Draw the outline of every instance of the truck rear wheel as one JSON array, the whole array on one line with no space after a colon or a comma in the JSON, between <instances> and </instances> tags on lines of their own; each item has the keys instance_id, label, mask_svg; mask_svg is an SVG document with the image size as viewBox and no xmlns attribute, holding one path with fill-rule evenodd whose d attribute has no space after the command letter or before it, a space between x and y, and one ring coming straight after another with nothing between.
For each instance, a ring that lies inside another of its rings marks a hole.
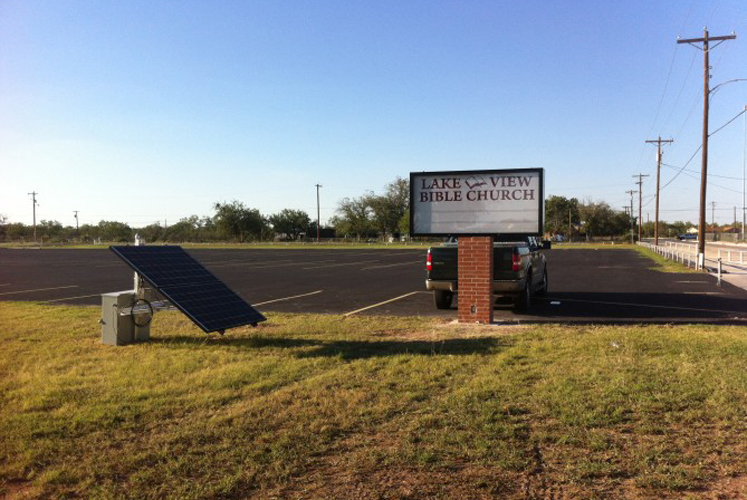
<instances>
[{"instance_id":1,"label":"truck rear wheel","mask_svg":"<svg viewBox=\"0 0 747 500\"><path fill-rule=\"evenodd\" d=\"M548 276L546 268L543 273L543 277L542 282L541 282L539 287L535 293L539 296L545 296L548 290Z\"/></svg>"},{"instance_id":2,"label":"truck rear wheel","mask_svg":"<svg viewBox=\"0 0 747 500\"><path fill-rule=\"evenodd\" d=\"M532 301L531 274L528 274L526 281L525 286L521 293L516 300L515 307L517 311L522 312L528 312L531 307Z\"/></svg>"},{"instance_id":3,"label":"truck rear wheel","mask_svg":"<svg viewBox=\"0 0 747 500\"><path fill-rule=\"evenodd\" d=\"M444 290L434 290L434 299L435 305L437 309L450 309L453 299L453 292Z\"/></svg>"}]
</instances>

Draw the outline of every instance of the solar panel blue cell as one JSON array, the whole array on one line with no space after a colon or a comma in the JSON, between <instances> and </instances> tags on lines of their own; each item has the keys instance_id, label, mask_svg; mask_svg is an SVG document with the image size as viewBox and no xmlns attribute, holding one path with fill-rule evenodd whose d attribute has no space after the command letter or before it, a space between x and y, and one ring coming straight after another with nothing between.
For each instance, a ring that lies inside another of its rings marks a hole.
<instances>
[{"instance_id":1,"label":"solar panel blue cell","mask_svg":"<svg viewBox=\"0 0 747 500\"><path fill-rule=\"evenodd\" d=\"M111 246L111 250L122 259L148 283L206 332L220 331L249 324L255 325L267 318L240 297L179 246Z\"/></svg>"}]
</instances>

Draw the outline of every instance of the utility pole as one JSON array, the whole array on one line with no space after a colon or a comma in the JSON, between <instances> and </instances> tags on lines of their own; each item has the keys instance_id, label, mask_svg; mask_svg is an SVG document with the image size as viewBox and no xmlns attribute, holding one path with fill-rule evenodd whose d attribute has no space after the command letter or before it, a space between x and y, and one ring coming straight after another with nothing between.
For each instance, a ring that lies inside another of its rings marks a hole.
<instances>
[{"instance_id":1,"label":"utility pole","mask_svg":"<svg viewBox=\"0 0 747 500\"><path fill-rule=\"evenodd\" d=\"M713 201L709 204L711 204L712 212L712 225L714 229L714 233L715 231L715 209L716 203L717 202Z\"/></svg>"},{"instance_id":2,"label":"utility pole","mask_svg":"<svg viewBox=\"0 0 747 500\"><path fill-rule=\"evenodd\" d=\"M319 191L322 186L321 184L316 184L317 204L317 232L316 241L320 243L320 191Z\"/></svg>"},{"instance_id":3,"label":"utility pole","mask_svg":"<svg viewBox=\"0 0 747 500\"><path fill-rule=\"evenodd\" d=\"M741 238L743 242L747 241L745 238L745 228L747 221L746 213L747 214L747 173L747 105L745 105L744 124L743 160L743 177L742 216Z\"/></svg>"},{"instance_id":4,"label":"utility pole","mask_svg":"<svg viewBox=\"0 0 747 500\"><path fill-rule=\"evenodd\" d=\"M702 142L702 161L699 216L698 241L698 269L704 268L705 258L706 191L707 183L708 141L709 98L710 94L709 81L710 77L709 54L710 50L709 46L709 42L714 41L719 42L714 47L727 40L731 40L736 38L735 34L724 36L710 37L706 26L703 38L683 39L678 39L676 43L687 43L703 51L704 57L704 77L703 100L703 119ZM695 45L702 43L702 48Z\"/></svg>"},{"instance_id":5,"label":"utility pole","mask_svg":"<svg viewBox=\"0 0 747 500\"><path fill-rule=\"evenodd\" d=\"M659 211L660 177L660 171L662 156L661 147L662 143L672 143L674 139L662 140L660 136L657 140L645 140L646 143L657 143L657 164L656 187L655 221L654 233L655 245L658 246L659 234Z\"/></svg>"},{"instance_id":6,"label":"utility pole","mask_svg":"<svg viewBox=\"0 0 747 500\"><path fill-rule=\"evenodd\" d=\"M631 244L635 244L634 237L634 227L635 219L633 209L633 195L638 192L634 190L629 190L625 192L630 195L631 199L630 200L630 207L629 212L631 220Z\"/></svg>"},{"instance_id":7,"label":"utility pole","mask_svg":"<svg viewBox=\"0 0 747 500\"><path fill-rule=\"evenodd\" d=\"M38 193L34 191L35 192L27 193L32 196L33 216L33 235L34 241L36 244L37 239L36 234L36 207L38 204L36 200L36 196Z\"/></svg>"},{"instance_id":8,"label":"utility pole","mask_svg":"<svg viewBox=\"0 0 747 500\"><path fill-rule=\"evenodd\" d=\"M76 237L78 237L79 230L78 217L78 210L74 210L74 215L76 222Z\"/></svg>"},{"instance_id":9,"label":"utility pole","mask_svg":"<svg viewBox=\"0 0 747 500\"><path fill-rule=\"evenodd\" d=\"M638 225L638 240L641 241L642 235L642 181L643 177L647 177L650 175L645 175L640 173L633 176L639 179L637 183L639 187L638 194L639 194Z\"/></svg>"},{"instance_id":10,"label":"utility pole","mask_svg":"<svg viewBox=\"0 0 747 500\"><path fill-rule=\"evenodd\" d=\"M572 241L572 211L569 207L568 222L568 227L569 231L568 236L568 242Z\"/></svg>"}]
</instances>

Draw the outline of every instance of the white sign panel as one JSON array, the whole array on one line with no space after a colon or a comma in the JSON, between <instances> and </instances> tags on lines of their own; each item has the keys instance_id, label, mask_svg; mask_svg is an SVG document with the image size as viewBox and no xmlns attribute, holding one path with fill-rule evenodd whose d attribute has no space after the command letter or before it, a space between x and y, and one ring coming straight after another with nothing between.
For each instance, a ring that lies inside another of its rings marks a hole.
<instances>
[{"instance_id":1,"label":"white sign panel","mask_svg":"<svg viewBox=\"0 0 747 500\"><path fill-rule=\"evenodd\" d=\"M441 235L542 235L544 216L544 169L516 169L512 170L499 170L410 173L410 192L411 236Z\"/></svg>"}]
</instances>

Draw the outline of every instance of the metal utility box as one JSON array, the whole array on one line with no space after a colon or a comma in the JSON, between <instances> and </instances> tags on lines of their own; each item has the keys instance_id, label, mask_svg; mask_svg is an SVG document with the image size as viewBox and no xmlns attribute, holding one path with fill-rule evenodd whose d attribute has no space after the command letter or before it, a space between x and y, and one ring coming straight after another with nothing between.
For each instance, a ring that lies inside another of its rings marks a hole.
<instances>
[{"instance_id":1,"label":"metal utility box","mask_svg":"<svg viewBox=\"0 0 747 500\"><path fill-rule=\"evenodd\" d=\"M137 326L133 320L132 314L121 314L124 309L131 309L136 298L136 294L134 290L123 291L102 294L102 342L107 345L119 346L149 340L150 334L150 324L143 326Z\"/></svg>"}]
</instances>

